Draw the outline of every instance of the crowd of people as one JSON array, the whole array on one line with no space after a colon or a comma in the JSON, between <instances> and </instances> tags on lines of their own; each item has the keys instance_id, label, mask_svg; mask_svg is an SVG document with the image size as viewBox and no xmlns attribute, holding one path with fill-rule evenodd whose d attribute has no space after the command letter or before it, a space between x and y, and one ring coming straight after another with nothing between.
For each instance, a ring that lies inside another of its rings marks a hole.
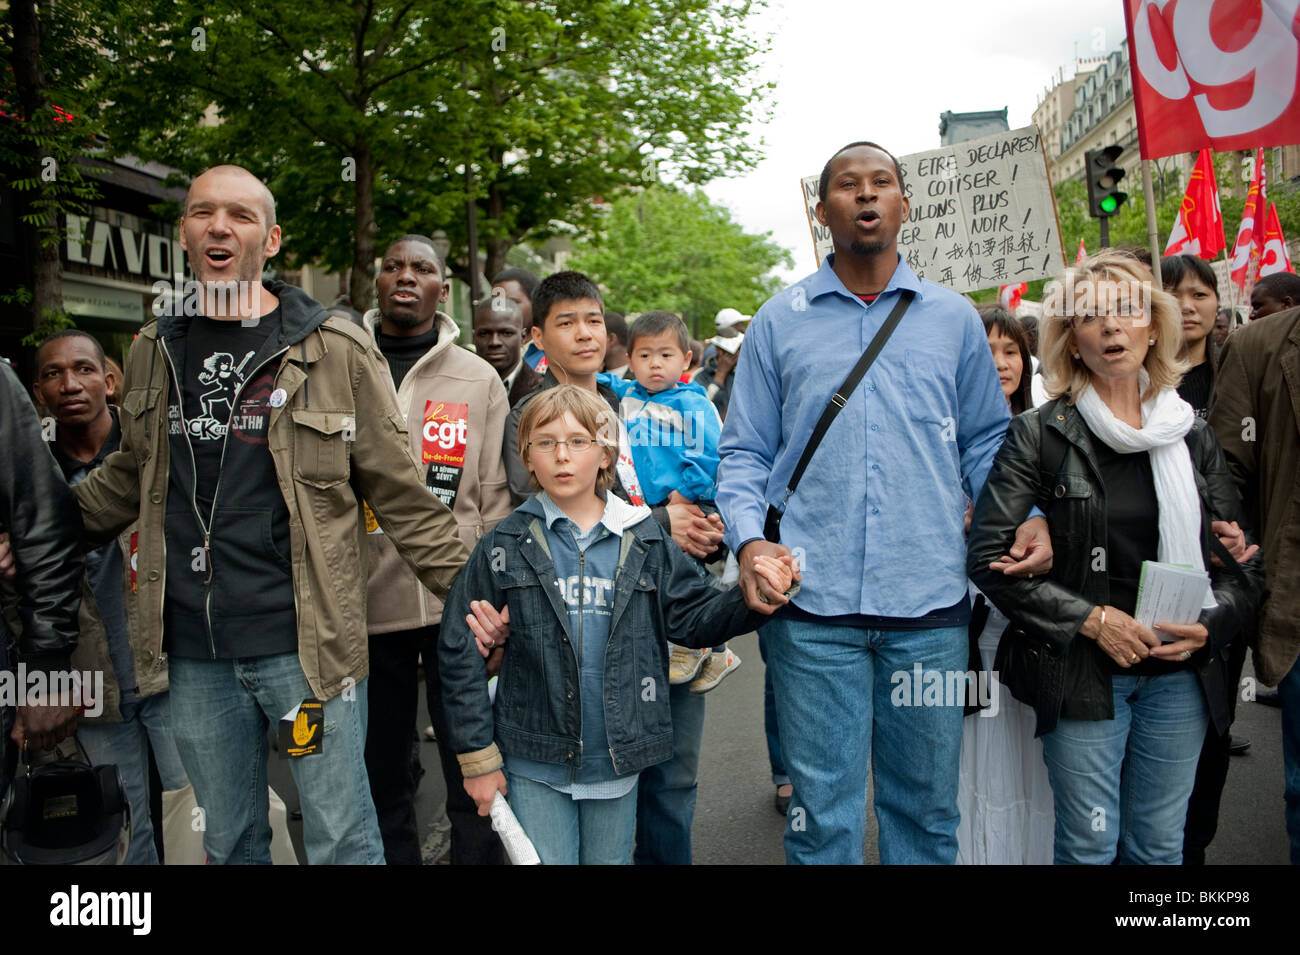
<instances>
[{"instance_id":1,"label":"crowd of people","mask_svg":"<svg viewBox=\"0 0 1300 955\"><path fill-rule=\"evenodd\" d=\"M763 726L789 863L862 863L870 770L882 863L1204 863L1232 753L1250 744L1230 734L1248 647L1257 679L1282 707L1285 810L1292 862L1300 863L1300 643L1294 582L1300 565L1299 279L1275 274L1254 286L1250 322L1220 307L1213 270L1194 256L1163 259L1160 288L1142 252L1106 251L1068 270L1034 322L919 279L898 255L896 236L910 209L899 163L876 143L855 142L825 162L815 214L835 245L818 270L748 315L724 308L704 343L672 312L614 313L587 275L504 270L472 313L472 351L447 313L448 267L427 236L394 237L380 260L375 307L354 319L332 314L295 287L260 278L281 244L271 192L242 167L215 166L191 183L179 240L208 296L201 316L165 315L141 328L121 372L88 332L62 331L39 346L31 390L0 369L7 460L0 470L0 572L13 589L3 664L104 672L106 707L93 720L71 699L3 708L6 788L20 748L50 748L74 732L94 764L116 764L132 814L128 863L158 863L156 792L193 789L209 863L270 863L268 735L289 722L307 862L420 864L414 747L421 670L447 792L452 865L506 861L488 812L504 796L545 864L688 864L708 694L742 663L728 639L756 630L765 667ZM1143 617L1143 579L1173 564L1189 576L1195 610L1178 620ZM231 281L253 294L216 296Z\"/></svg>"}]
</instances>

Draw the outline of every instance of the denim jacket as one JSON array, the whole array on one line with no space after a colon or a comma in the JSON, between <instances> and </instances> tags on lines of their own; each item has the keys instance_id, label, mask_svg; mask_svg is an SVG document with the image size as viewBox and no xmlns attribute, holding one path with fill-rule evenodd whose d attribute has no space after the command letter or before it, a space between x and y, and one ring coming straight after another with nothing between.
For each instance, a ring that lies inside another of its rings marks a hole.
<instances>
[{"instance_id":1,"label":"denim jacket","mask_svg":"<svg viewBox=\"0 0 1300 955\"><path fill-rule=\"evenodd\" d=\"M450 741L466 778L491 772L503 765L497 746L513 755L569 766L575 775L583 760L579 670L568 627L569 613L556 586L557 574L545 540L542 519L518 509L481 539L448 595L439 641L439 662ZM624 776L671 758L672 746L666 639L691 647L709 647L754 629L770 618L748 611L739 588L721 590L648 516L623 531L614 588L614 602L604 664L606 730L615 772ZM465 620L472 599L488 600L495 607L508 606L510 635L493 704L489 699L484 661Z\"/></svg>"}]
</instances>

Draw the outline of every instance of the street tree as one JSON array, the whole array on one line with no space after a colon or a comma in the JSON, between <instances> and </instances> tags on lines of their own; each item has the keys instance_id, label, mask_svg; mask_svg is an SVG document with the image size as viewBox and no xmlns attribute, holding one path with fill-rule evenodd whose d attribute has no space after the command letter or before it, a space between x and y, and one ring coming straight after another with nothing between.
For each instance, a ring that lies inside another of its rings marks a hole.
<instances>
[{"instance_id":1,"label":"street tree","mask_svg":"<svg viewBox=\"0 0 1300 955\"><path fill-rule=\"evenodd\" d=\"M306 6L290 0L140 0L122 7L115 63L106 75L105 96L113 101L110 130L113 149L161 161L191 174L218 162L238 162L266 180L277 197L288 264L315 260L330 269L351 268L351 302L362 309L371 301L378 237L444 229L458 251L457 272L468 273L465 211L474 201L491 275L514 244L593 222L593 202L655 177L664 164L692 183L754 165L760 145L736 132L757 117L766 88L750 79L764 45L744 29L759 0L470 0L419 5L401 0L327 0Z\"/></svg>"},{"instance_id":2,"label":"street tree","mask_svg":"<svg viewBox=\"0 0 1300 955\"><path fill-rule=\"evenodd\" d=\"M100 149L96 138L98 106L86 83L95 66L96 44L105 41L96 4L87 0L66 0L57 4L38 4L33 0L12 0L0 25L0 59L11 66L0 73L0 179L12 189L19 261L6 269L0 300L21 305L29 312L30 341L71 323L62 306L60 248L68 212L80 212L98 192L83 170L84 159Z\"/></svg>"},{"instance_id":3,"label":"street tree","mask_svg":"<svg viewBox=\"0 0 1300 955\"><path fill-rule=\"evenodd\" d=\"M677 312L702 335L712 334L715 314L723 307L734 307L749 315L783 286L780 278L771 274L777 266L792 267L793 261L789 252L764 235L747 234L725 208L714 203L700 190L658 185L618 198L601 213L602 222L591 238L576 244L570 266L593 275L607 291L611 306L630 313L661 309Z\"/></svg>"}]
</instances>

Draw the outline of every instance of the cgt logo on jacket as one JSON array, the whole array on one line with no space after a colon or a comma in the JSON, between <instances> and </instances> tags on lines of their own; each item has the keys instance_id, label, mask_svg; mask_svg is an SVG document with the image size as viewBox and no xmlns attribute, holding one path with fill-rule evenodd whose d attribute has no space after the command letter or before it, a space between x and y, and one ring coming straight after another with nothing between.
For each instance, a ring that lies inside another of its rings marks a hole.
<instances>
[{"instance_id":1,"label":"cgt logo on jacket","mask_svg":"<svg viewBox=\"0 0 1300 955\"><path fill-rule=\"evenodd\" d=\"M422 433L421 460L427 466L426 485L449 509L454 506L465 464L468 439L468 405L464 403L453 403L429 400L426 404Z\"/></svg>"}]
</instances>

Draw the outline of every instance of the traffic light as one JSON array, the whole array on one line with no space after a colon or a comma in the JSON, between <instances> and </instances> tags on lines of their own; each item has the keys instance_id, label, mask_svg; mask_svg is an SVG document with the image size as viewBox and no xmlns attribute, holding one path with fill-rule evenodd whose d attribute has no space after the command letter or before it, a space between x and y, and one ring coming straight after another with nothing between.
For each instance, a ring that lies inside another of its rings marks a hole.
<instances>
[{"instance_id":1,"label":"traffic light","mask_svg":"<svg viewBox=\"0 0 1300 955\"><path fill-rule=\"evenodd\" d=\"M1126 172L1116 164L1124 148L1115 144L1102 149L1086 151L1085 162L1090 216L1103 219L1115 215L1129 196L1118 188Z\"/></svg>"}]
</instances>

